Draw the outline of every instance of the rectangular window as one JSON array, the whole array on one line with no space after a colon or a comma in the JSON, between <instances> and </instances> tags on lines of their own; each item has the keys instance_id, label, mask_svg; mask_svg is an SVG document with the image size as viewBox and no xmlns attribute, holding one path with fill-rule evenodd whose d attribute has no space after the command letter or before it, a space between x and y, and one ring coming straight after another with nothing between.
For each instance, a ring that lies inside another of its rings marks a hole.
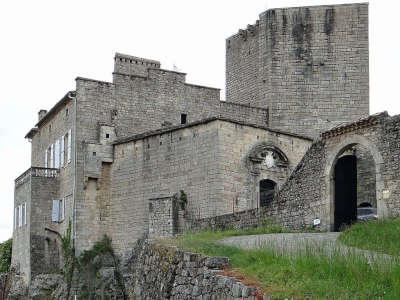
<instances>
[{"instance_id":1,"label":"rectangular window","mask_svg":"<svg viewBox=\"0 0 400 300\"><path fill-rule=\"evenodd\" d=\"M66 198L61 199L53 200L52 213L52 221L55 222L60 222L64 220L65 218L65 214Z\"/></svg>"},{"instance_id":2,"label":"rectangular window","mask_svg":"<svg viewBox=\"0 0 400 300\"><path fill-rule=\"evenodd\" d=\"M65 148L64 141L64 137L63 135L60 139L60 166L64 166L64 162Z\"/></svg>"},{"instance_id":3,"label":"rectangular window","mask_svg":"<svg viewBox=\"0 0 400 300\"><path fill-rule=\"evenodd\" d=\"M54 168L59 168L60 166L60 141L58 140L57 139L54 145Z\"/></svg>"},{"instance_id":4,"label":"rectangular window","mask_svg":"<svg viewBox=\"0 0 400 300\"><path fill-rule=\"evenodd\" d=\"M70 129L67 134L67 162L70 163L71 161L71 142L72 138L71 133L71 129Z\"/></svg>"},{"instance_id":5,"label":"rectangular window","mask_svg":"<svg viewBox=\"0 0 400 300\"><path fill-rule=\"evenodd\" d=\"M58 222L60 221L59 217L60 207L60 200L53 200L52 211L52 222Z\"/></svg>"},{"instance_id":6,"label":"rectangular window","mask_svg":"<svg viewBox=\"0 0 400 300\"><path fill-rule=\"evenodd\" d=\"M187 114L181 114L181 124L186 124L187 122Z\"/></svg>"},{"instance_id":7,"label":"rectangular window","mask_svg":"<svg viewBox=\"0 0 400 300\"><path fill-rule=\"evenodd\" d=\"M44 167L47 168L48 166L48 160L47 162L48 156L48 151L46 148L45 154Z\"/></svg>"}]
</instances>

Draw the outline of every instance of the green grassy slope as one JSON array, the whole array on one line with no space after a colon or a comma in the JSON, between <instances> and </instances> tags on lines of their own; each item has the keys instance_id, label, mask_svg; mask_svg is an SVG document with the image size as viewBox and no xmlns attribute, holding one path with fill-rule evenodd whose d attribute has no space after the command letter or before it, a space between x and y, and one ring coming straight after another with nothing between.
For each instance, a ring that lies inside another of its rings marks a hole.
<instances>
[{"instance_id":1,"label":"green grassy slope","mask_svg":"<svg viewBox=\"0 0 400 300\"><path fill-rule=\"evenodd\" d=\"M377 220L367 222L363 222L355 224L344 231L338 239L345 245L364 249L371 250L382 253L398 256L400 255L400 218Z\"/></svg>"},{"instance_id":2,"label":"green grassy slope","mask_svg":"<svg viewBox=\"0 0 400 300\"><path fill-rule=\"evenodd\" d=\"M283 232L277 226L272 228L266 227L257 229L253 232L249 231L207 231L195 234L188 234L175 239L173 243L182 248L212 256L226 256L230 258L232 267L249 278L256 279L266 294L271 295L275 299L283 299L287 298L302 299L306 298L317 299L400 299L400 267L399 260L385 261L376 260L370 261L355 254L344 255L336 250L329 256L314 249L310 249L293 254L282 254L269 249L245 250L230 246L218 245L217 240L229 236L249 234ZM393 222L399 222L399 220L375 222L384 228L376 229L376 232L384 232L388 231L387 236L391 238ZM357 224L345 232L343 241L347 243L346 238L351 239L349 235L361 236L357 234L359 226L367 226L367 224ZM396 245L390 244L390 253L394 253L399 247L398 240Z\"/></svg>"}]
</instances>

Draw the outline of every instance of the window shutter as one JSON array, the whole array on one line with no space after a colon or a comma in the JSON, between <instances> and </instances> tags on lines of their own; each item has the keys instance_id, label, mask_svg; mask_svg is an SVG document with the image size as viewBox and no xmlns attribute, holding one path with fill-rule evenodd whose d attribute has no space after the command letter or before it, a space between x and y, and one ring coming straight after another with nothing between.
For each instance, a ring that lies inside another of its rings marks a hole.
<instances>
[{"instance_id":1,"label":"window shutter","mask_svg":"<svg viewBox=\"0 0 400 300\"><path fill-rule=\"evenodd\" d=\"M18 206L19 210L18 208L19 212L19 215L18 222L20 228L22 225L22 205L20 205Z\"/></svg>"},{"instance_id":2,"label":"window shutter","mask_svg":"<svg viewBox=\"0 0 400 300\"><path fill-rule=\"evenodd\" d=\"M63 166L64 164L64 155L65 151L64 146L64 136L61 136L60 141L60 166Z\"/></svg>"},{"instance_id":3,"label":"window shutter","mask_svg":"<svg viewBox=\"0 0 400 300\"><path fill-rule=\"evenodd\" d=\"M71 161L71 146L72 136L72 132L70 128L68 132L67 147L67 162L70 163Z\"/></svg>"},{"instance_id":4,"label":"window shutter","mask_svg":"<svg viewBox=\"0 0 400 300\"><path fill-rule=\"evenodd\" d=\"M15 214L15 218L16 228L18 228L19 224L19 206L18 206L14 209L16 209Z\"/></svg>"},{"instance_id":5,"label":"window shutter","mask_svg":"<svg viewBox=\"0 0 400 300\"><path fill-rule=\"evenodd\" d=\"M27 223L27 205L28 204L24 203L24 225L28 224Z\"/></svg>"},{"instance_id":6,"label":"window shutter","mask_svg":"<svg viewBox=\"0 0 400 300\"><path fill-rule=\"evenodd\" d=\"M58 140L56 140L54 146L54 166L55 168L59 168L60 166L60 141Z\"/></svg>"},{"instance_id":7,"label":"window shutter","mask_svg":"<svg viewBox=\"0 0 400 300\"><path fill-rule=\"evenodd\" d=\"M60 201L58 200L53 200L52 215L52 221L55 222L59 222L59 207Z\"/></svg>"},{"instance_id":8,"label":"window shutter","mask_svg":"<svg viewBox=\"0 0 400 300\"><path fill-rule=\"evenodd\" d=\"M14 229L18 228L17 227L17 207L14 207Z\"/></svg>"},{"instance_id":9,"label":"window shutter","mask_svg":"<svg viewBox=\"0 0 400 300\"><path fill-rule=\"evenodd\" d=\"M54 168L54 144L51 144L50 149L50 168Z\"/></svg>"},{"instance_id":10,"label":"window shutter","mask_svg":"<svg viewBox=\"0 0 400 300\"><path fill-rule=\"evenodd\" d=\"M45 155L45 159L44 164L45 168L49 167L46 165L48 164L47 159L48 159L47 156L48 152L46 148Z\"/></svg>"},{"instance_id":11,"label":"window shutter","mask_svg":"<svg viewBox=\"0 0 400 300\"><path fill-rule=\"evenodd\" d=\"M21 225L24 225L25 223L25 204L24 202L21 206L22 210L21 217Z\"/></svg>"},{"instance_id":12,"label":"window shutter","mask_svg":"<svg viewBox=\"0 0 400 300\"><path fill-rule=\"evenodd\" d=\"M62 200L59 200L59 221L65 220L64 219L64 201L65 203L64 199L60 199Z\"/></svg>"}]
</instances>

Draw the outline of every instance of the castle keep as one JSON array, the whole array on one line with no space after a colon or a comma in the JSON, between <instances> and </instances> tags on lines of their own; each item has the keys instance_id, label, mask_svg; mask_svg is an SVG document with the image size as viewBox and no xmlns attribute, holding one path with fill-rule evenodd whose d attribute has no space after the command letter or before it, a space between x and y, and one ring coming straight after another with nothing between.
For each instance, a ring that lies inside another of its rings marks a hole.
<instances>
[{"instance_id":1,"label":"castle keep","mask_svg":"<svg viewBox=\"0 0 400 300\"><path fill-rule=\"evenodd\" d=\"M368 57L368 4L343 5L274 9L261 13L259 20L226 40L226 101L221 101L219 89L190 84L185 81L185 73L162 69L158 61L116 53L112 83L77 77L75 89L66 93L49 111L40 110L37 124L25 135L32 143L31 167L15 180L15 209L12 263L28 284L37 274L54 272L62 261L60 238L70 225L77 254L89 248L105 234L111 237L117 253L122 256L133 247L136 240L144 235L152 237L168 236L188 230L226 223L241 227L254 225L264 217L272 217L284 225L295 227L318 225L321 229L339 230L341 226L355 220L358 206L367 205L377 209L379 217L396 215L400 210L398 199L400 192L398 173L399 140L399 118L382 114L369 116Z\"/></svg>"}]
</instances>

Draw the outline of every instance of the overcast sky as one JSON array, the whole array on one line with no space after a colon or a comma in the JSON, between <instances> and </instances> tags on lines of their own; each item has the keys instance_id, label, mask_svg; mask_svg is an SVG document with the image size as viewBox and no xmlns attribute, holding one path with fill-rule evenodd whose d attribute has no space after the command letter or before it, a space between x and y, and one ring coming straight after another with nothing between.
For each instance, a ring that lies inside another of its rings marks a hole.
<instances>
[{"instance_id":1,"label":"overcast sky","mask_svg":"<svg viewBox=\"0 0 400 300\"><path fill-rule=\"evenodd\" d=\"M41 109L49 109L69 90L73 89L77 75L111 82L114 52L118 52L160 60L163 68L172 68L175 64L179 70L187 73L187 82L224 88L225 57L225 38L255 22L259 14L269 8L311 5L358 2L354 1L294 0L264 0L256 1L212 0L190 1L186 0L94 1L40 1L25 1L13 0L0 2L0 110L2 114L0 120L0 228L0 242L12 236L12 220L14 179L30 167L30 143L23 137L37 121L37 112ZM400 60L400 38L398 21L399 1L372 0L369 7L370 17L370 101L371 113L387 110L391 115L400 113L400 105L398 99Z\"/></svg>"}]
</instances>

